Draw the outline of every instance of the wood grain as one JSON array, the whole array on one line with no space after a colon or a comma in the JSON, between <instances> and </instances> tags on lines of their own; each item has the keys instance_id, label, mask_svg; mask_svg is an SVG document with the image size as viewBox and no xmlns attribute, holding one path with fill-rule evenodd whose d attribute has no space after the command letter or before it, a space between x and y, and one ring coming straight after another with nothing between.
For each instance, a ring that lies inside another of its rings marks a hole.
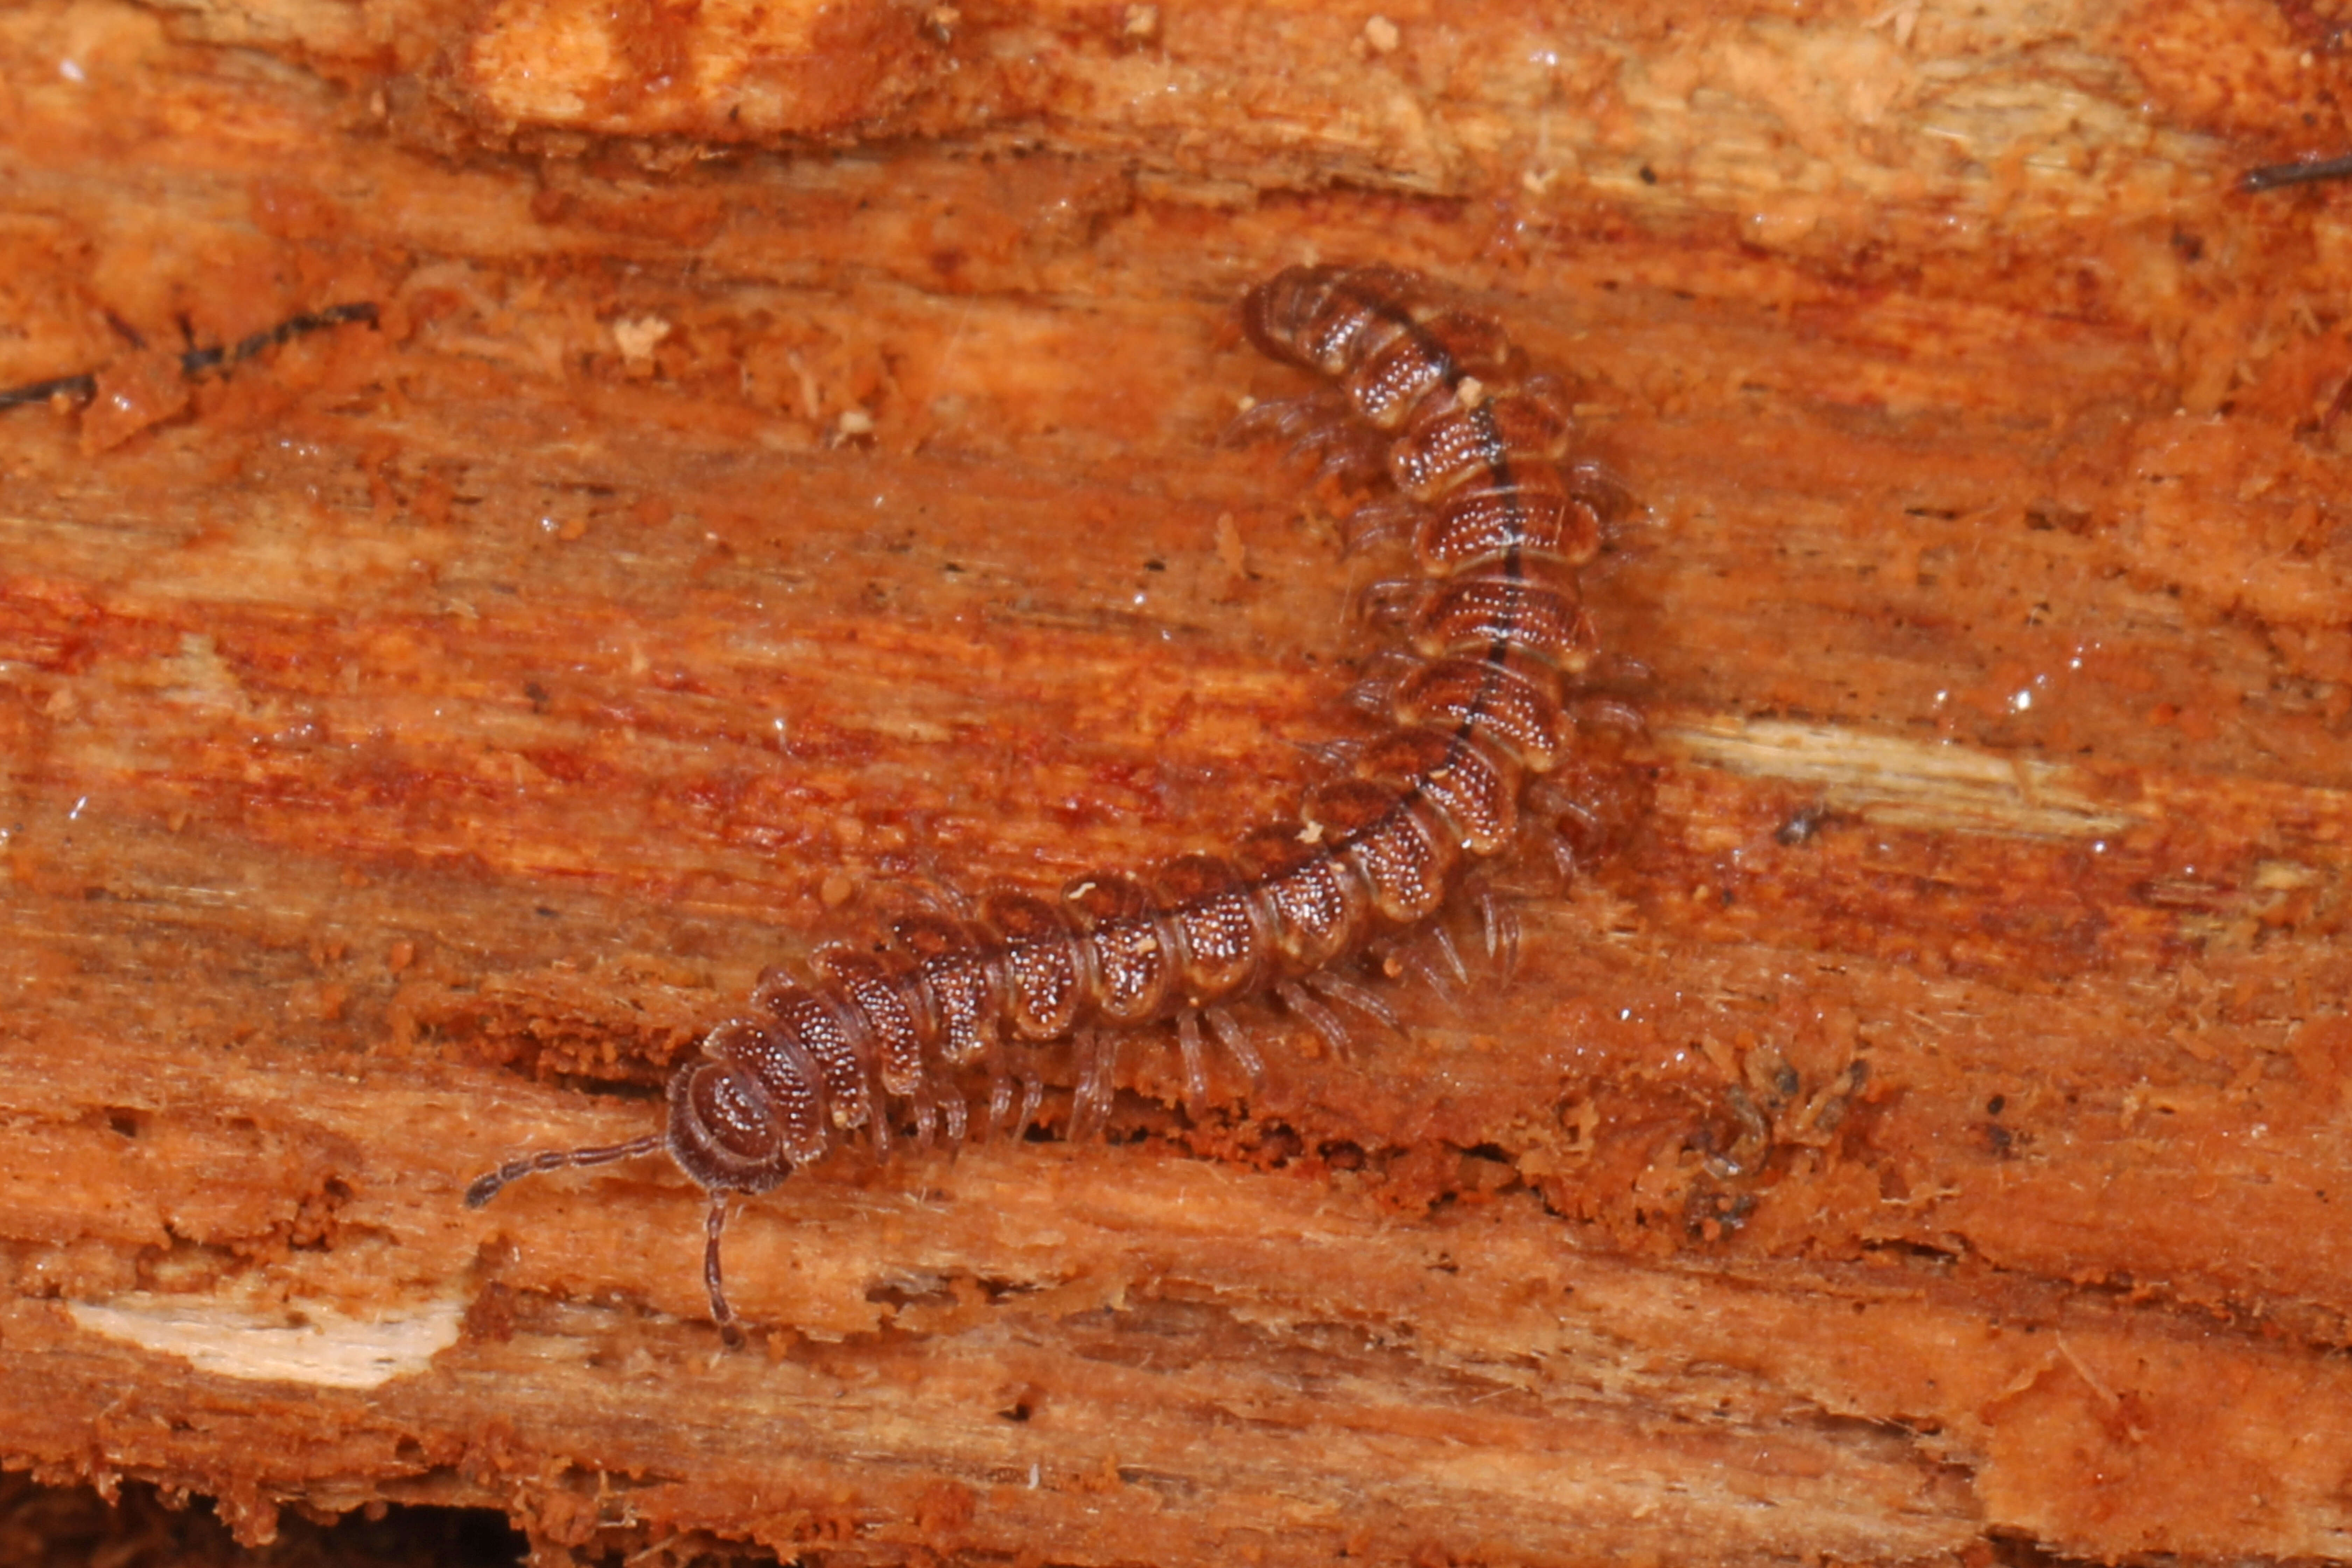
<instances>
[{"instance_id":1,"label":"wood grain","mask_svg":"<svg viewBox=\"0 0 2352 1568\"><path fill-rule=\"evenodd\" d=\"M2342 149L2343 63L2311 12L2267 5L1668 8L722 5L37 0L0 17L0 385L97 369L128 402L0 415L0 1460L44 1479L206 1496L244 1540L384 1501L499 1508L549 1563L646 1554L1019 1562L2263 1560L2352 1555L2347 960L2352 585L2342 513L2345 197L2326 185L2243 195L2245 166ZM729 1270L753 1347L727 1355L703 1317L694 1194L659 1161L529 1184L469 1215L463 1184L514 1149L636 1135L667 1066L777 964L944 886L1029 885L1206 847L1294 805L1370 639L1349 605L1384 563L1339 555L1340 494L1220 436L1242 400L1298 390L1240 342L1231 307L1252 280L1304 257L1394 260L1444 277L1578 383L1593 441L1648 504L1593 578L1594 613L1650 722L1651 814L1626 851L1563 895L1529 876L1521 969L1450 997L1396 987L1409 1028L1338 1060L1272 1018L1265 1093L1224 1073L1213 1116L1186 1119L1171 1049L1136 1051L1111 1139L829 1163L738 1214ZM380 323L307 336L176 395L153 358L342 300L376 303Z\"/></svg>"}]
</instances>

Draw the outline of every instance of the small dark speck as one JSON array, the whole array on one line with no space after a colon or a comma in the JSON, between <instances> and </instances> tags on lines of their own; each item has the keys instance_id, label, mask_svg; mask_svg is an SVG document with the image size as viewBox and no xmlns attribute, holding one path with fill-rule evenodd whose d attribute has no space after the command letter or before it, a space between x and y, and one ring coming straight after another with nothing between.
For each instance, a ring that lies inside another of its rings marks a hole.
<instances>
[{"instance_id":1,"label":"small dark speck","mask_svg":"<svg viewBox=\"0 0 2352 1568\"><path fill-rule=\"evenodd\" d=\"M1995 1155L2005 1158L2009 1156L2015 1136L2006 1128L1995 1125L1987 1128L1988 1141Z\"/></svg>"},{"instance_id":2,"label":"small dark speck","mask_svg":"<svg viewBox=\"0 0 2352 1568\"><path fill-rule=\"evenodd\" d=\"M1003 1418L1012 1422L1022 1423L1029 1420L1032 1414L1032 1408L1026 1402L1017 1403L1009 1408L996 1413Z\"/></svg>"},{"instance_id":3,"label":"small dark speck","mask_svg":"<svg viewBox=\"0 0 2352 1568\"><path fill-rule=\"evenodd\" d=\"M2004 1112L2006 1103L2005 1096L1994 1095L1987 1103L1986 1108L1988 1114L1998 1117Z\"/></svg>"},{"instance_id":4,"label":"small dark speck","mask_svg":"<svg viewBox=\"0 0 2352 1568\"><path fill-rule=\"evenodd\" d=\"M1157 558L1147 560L1144 564L1144 570L1150 572L1159 573L1167 571L1167 563Z\"/></svg>"},{"instance_id":5,"label":"small dark speck","mask_svg":"<svg viewBox=\"0 0 2352 1568\"><path fill-rule=\"evenodd\" d=\"M523 688L524 694L535 710L543 710L549 700L549 693L535 681L527 681Z\"/></svg>"},{"instance_id":6,"label":"small dark speck","mask_svg":"<svg viewBox=\"0 0 2352 1568\"><path fill-rule=\"evenodd\" d=\"M1654 186L1658 184L1658 178L1654 170L1647 164L1643 164L1638 171L1638 176L1644 184Z\"/></svg>"},{"instance_id":7,"label":"small dark speck","mask_svg":"<svg viewBox=\"0 0 2352 1568\"><path fill-rule=\"evenodd\" d=\"M533 911L540 917L551 919L558 918L558 911L554 909L543 906L537 906Z\"/></svg>"},{"instance_id":8,"label":"small dark speck","mask_svg":"<svg viewBox=\"0 0 2352 1568\"><path fill-rule=\"evenodd\" d=\"M947 574L961 574L964 573L966 569L957 563L949 562L942 564L942 571Z\"/></svg>"},{"instance_id":9,"label":"small dark speck","mask_svg":"<svg viewBox=\"0 0 2352 1568\"><path fill-rule=\"evenodd\" d=\"M1775 841L1785 847L1795 847L1810 842L1828 821L1829 814L1825 807L1814 803L1801 809L1790 816L1774 834Z\"/></svg>"}]
</instances>

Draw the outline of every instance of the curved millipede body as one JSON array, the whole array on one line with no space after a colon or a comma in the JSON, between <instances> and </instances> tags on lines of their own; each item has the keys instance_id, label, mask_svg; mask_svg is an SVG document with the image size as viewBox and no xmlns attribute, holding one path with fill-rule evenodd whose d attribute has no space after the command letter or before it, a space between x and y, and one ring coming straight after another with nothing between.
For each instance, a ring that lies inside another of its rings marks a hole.
<instances>
[{"instance_id":1,"label":"curved millipede body","mask_svg":"<svg viewBox=\"0 0 2352 1568\"><path fill-rule=\"evenodd\" d=\"M1349 520L1352 533L1409 540L1415 573L1383 595L1404 637L1394 671L1371 688L1386 725L1340 775L1310 791L1294 819L1256 829L1224 856L1186 855L1138 873L1108 871L1076 879L1056 898L998 890L961 919L924 914L897 922L887 952L827 949L803 979L772 973L754 992L750 1014L718 1025L669 1081L666 1131L614 1146L527 1154L475 1182L466 1202L478 1208L517 1176L666 1151L710 1195L705 1268L714 1319L732 1334L718 1250L729 1194L763 1192L848 1138L885 1146L908 1118L919 1138L1028 1128L1043 1100L1025 1047L1070 1041L1077 1077L1069 1132L1091 1136L1108 1117L1119 1040L1142 1026L1173 1024L1192 1108L1205 1100L1204 1036L1215 1037L1255 1079L1262 1069L1234 1005L1271 1000L1339 1044L1347 1033L1334 1005L1389 1020L1384 1003L1338 968L1433 920L1477 864L1526 841L1522 807L1532 782L1573 758L1580 735L1565 698L1595 651L1577 572L1598 550L1602 512L1621 498L1594 465L1576 458L1576 429L1560 384L1530 373L1497 325L1410 272L1377 268L1291 268L1253 290L1242 309L1246 333L1264 353L1329 379L1320 395L1252 410L1242 428L1288 434L1377 492ZM964 1085L984 1077L989 1093L977 1124Z\"/></svg>"}]
</instances>

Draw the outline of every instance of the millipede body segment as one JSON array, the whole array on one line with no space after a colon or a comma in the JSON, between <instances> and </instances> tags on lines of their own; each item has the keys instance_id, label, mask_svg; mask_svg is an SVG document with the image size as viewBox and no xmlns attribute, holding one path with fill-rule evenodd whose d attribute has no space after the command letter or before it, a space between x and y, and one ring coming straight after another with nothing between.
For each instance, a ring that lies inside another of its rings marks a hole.
<instances>
[{"instance_id":1,"label":"millipede body segment","mask_svg":"<svg viewBox=\"0 0 2352 1568\"><path fill-rule=\"evenodd\" d=\"M1622 498L1596 465L1580 459L1566 391L1556 379L1530 373L1498 325L1411 272L1370 267L1288 268L1250 292L1242 309L1246 333L1263 352L1328 379L1320 394L1251 410L1241 432L1285 435L1373 493L1348 520L1352 541L1406 543L1415 569L1371 596L1404 636L1385 676L1368 687L1385 728L1304 799L1296 819L1251 831L1226 856L1186 855L1139 872L1104 871L1076 879L1055 897L1000 889L961 917L924 914L897 921L887 951L838 947L819 952L807 977L771 973L753 993L750 1014L718 1025L667 1084L666 1130L622 1144L527 1154L473 1183L466 1203L478 1208L517 1176L666 1151L710 1197L705 1269L714 1320L732 1335L719 1247L730 1194L762 1193L848 1139L885 1147L908 1121L919 1139L1028 1128L1043 1103L1033 1047L1068 1041L1077 1074L1069 1134L1092 1136L1108 1116L1119 1042L1143 1027L1172 1024L1193 1111L1206 1100L1205 1038L1212 1036L1256 1080L1263 1070L1236 1005L1272 1002L1338 1044L1347 1034L1335 1005L1391 1021L1384 1002L1342 971L1424 929L1482 864L1532 843L1561 853L1562 838L1541 816L1579 808L1541 790L1589 742L1569 702L1596 648L1577 573L1598 551L1602 514ZM986 1105L976 1119L970 1092L984 1080Z\"/></svg>"}]
</instances>

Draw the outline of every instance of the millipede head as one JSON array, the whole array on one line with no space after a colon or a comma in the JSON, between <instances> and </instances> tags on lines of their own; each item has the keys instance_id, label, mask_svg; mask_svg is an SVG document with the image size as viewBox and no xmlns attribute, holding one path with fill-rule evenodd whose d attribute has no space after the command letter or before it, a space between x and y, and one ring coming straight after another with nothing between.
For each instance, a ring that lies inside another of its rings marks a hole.
<instances>
[{"instance_id":1,"label":"millipede head","mask_svg":"<svg viewBox=\"0 0 2352 1568\"><path fill-rule=\"evenodd\" d=\"M823 1155L831 1140L824 1086L817 1064L783 1025L738 1018L717 1026L703 1041L700 1059L683 1065L669 1079L665 1131L617 1144L539 1152L520 1156L472 1182L464 1196L468 1208L482 1208L509 1182L526 1175L606 1163L666 1150L689 1178L709 1194L704 1271L714 1321L730 1346L741 1341L723 1289L719 1246L732 1194L763 1192L780 1184L796 1166Z\"/></svg>"},{"instance_id":2,"label":"millipede head","mask_svg":"<svg viewBox=\"0 0 2352 1568\"><path fill-rule=\"evenodd\" d=\"M816 1159L829 1147L831 1134L821 1071L799 1041L783 1029L740 1017L718 1026L703 1042L703 1059L680 1068L668 1082L667 1148L682 1170L706 1191L760 1193L780 1184L796 1165Z\"/></svg>"}]
</instances>

